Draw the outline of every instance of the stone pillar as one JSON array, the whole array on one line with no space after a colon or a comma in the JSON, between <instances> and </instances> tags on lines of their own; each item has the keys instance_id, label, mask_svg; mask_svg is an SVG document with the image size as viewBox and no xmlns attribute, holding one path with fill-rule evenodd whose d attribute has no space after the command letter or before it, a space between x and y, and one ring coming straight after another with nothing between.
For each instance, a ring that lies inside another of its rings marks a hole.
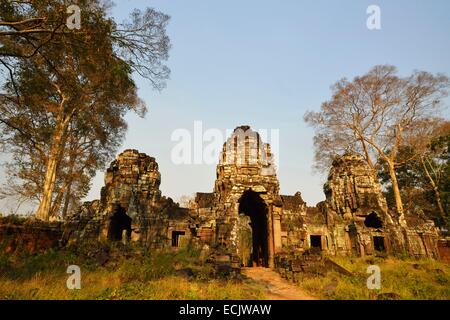
<instances>
[{"instance_id":1,"label":"stone pillar","mask_svg":"<svg viewBox=\"0 0 450 320\"><path fill-rule=\"evenodd\" d=\"M270 205L268 215L268 231L269 235L268 238L268 264L269 268L274 268L274 238L273 217L273 209L272 205Z\"/></svg>"},{"instance_id":2,"label":"stone pillar","mask_svg":"<svg viewBox=\"0 0 450 320\"><path fill-rule=\"evenodd\" d=\"M281 222L280 220L281 218L279 214L273 214L273 227L274 247L274 253L276 253L280 251L282 247L281 234Z\"/></svg>"}]
</instances>

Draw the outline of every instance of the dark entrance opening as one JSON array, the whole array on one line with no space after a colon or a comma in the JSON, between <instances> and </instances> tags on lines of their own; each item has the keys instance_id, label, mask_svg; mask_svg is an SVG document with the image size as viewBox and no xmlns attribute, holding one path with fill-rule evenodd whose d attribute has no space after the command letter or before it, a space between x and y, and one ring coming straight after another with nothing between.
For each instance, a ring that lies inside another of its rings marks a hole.
<instances>
[{"instance_id":1,"label":"dark entrance opening","mask_svg":"<svg viewBox=\"0 0 450 320\"><path fill-rule=\"evenodd\" d=\"M371 228L382 228L382 222L381 220L375 212L371 212L366 218L364 222L365 226Z\"/></svg>"},{"instance_id":2,"label":"dark entrance opening","mask_svg":"<svg viewBox=\"0 0 450 320\"><path fill-rule=\"evenodd\" d=\"M384 237L380 236L373 236L373 238L374 250L378 252L384 252L385 250L385 248Z\"/></svg>"},{"instance_id":3,"label":"dark entrance opening","mask_svg":"<svg viewBox=\"0 0 450 320\"><path fill-rule=\"evenodd\" d=\"M180 243L179 244L180 236L185 236L185 231L172 231L172 247L179 247Z\"/></svg>"},{"instance_id":4,"label":"dark entrance opening","mask_svg":"<svg viewBox=\"0 0 450 320\"><path fill-rule=\"evenodd\" d=\"M319 250L322 250L322 240L320 235L310 235L310 244L311 248Z\"/></svg>"},{"instance_id":5,"label":"dark entrance opening","mask_svg":"<svg viewBox=\"0 0 450 320\"><path fill-rule=\"evenodd\" d=\"M250 217L250 224L252 231L252 260L254 266L261 266L268 267L268 222L267 217L268 213L268 209L264 201L259 194L251 190L246 190L243 194L239 201L239 213L242 213Z\"/></svg>"},{"instance_id":6,"label":"dark entrance opening","mask_svg":"<svg viewBox=\"0 0 450 320\"><path fill-rule=\"evenodd\" d=\"M117 206L115 209L113 214L110 219L110 223L108 233L108 239L114 241L119 241L123 240L124 234L128 240L131 235L131 223L132 219L126 214L126 210L121 206Z\"/></svg>"}]
</instances>

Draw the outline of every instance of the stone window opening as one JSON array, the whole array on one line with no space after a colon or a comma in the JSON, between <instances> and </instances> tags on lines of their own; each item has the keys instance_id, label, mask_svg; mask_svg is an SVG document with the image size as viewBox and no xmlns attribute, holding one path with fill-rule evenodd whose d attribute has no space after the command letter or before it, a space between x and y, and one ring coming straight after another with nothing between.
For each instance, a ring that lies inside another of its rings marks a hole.
<instances>
[{"instance_id":1,"label":"stone window opening","mask_svg":"<svg viewBox=\"0 0 450 320\"><path fill-rule=\"evenodd\" d=\"M180 245L180 237L184 236L185 235L185 231L172 231L172 247L179 247Z\"/></svg>"},{"instance_id":2,"label":"stone window opening","mask_svg":"<svg viewBox=\"0 0 450 320\"><path fill-rule=\"evenodd\" d=\"M322 248L322 236L320 235L310 235L310 247L313 249L320 250L321 252Z\"/></svg>"},{"instance_id":3,"label":"stone window opening","mask_svg":"<svg viewBox=\"0 0 450 320\"><path fill-rule=\"evenodd\" d=\"M373 240L374 250L376 252L385 252L385 246L384 237L382 236L373 236Z\"/></svg>"},{"instance_id":4,"label":"stone window opening","mask_svg":"<svg viewBox=\"0 0 450 320\"><path fill-rule=\"evenodd\" d=\"M259 266L268 267L269 258L268 249L269 240L268 233L268 225L267 216L268 208L264 201L259 194L251 190L248 190L244 192L239 201L239 212L250 217L250 224L252 231L252 258L253 266Z\"/></svg>"},{"instance_id":5,"label":"stone window opening","mask_svg":"<svg viewBox=\"0 0 450 320\"><path fill-rule=\"evenodd\" d=\"M108 231L108 239L114 241L119 241L128 240L131 236L131 224L132 220L126 213L126 209L121 206L117 206L115 209L113 214L110 219L110 223Z\"/></svg>"},{"instance_id":6,"label":"stone window opening","mask_svg":"<svg viewBox=\"0 0 450 320\"><path fill-rule=\"evenodd\" d=\"M378 229L383 227L383 223L382 222L378 215L374 212L371 212L366 218L364 222L365 226L369 228L374 228Z\"/></svg>"}]
</instances>

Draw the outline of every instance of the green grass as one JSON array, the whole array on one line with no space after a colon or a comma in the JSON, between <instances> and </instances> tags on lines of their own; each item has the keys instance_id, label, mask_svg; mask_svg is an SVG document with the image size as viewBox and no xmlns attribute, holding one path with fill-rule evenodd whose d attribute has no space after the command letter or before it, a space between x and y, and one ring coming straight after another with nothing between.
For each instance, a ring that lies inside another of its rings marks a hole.
<instances>
[{"instance_id":1,"label":"green grass","mask_svg":"<svg viewBox=\"0 0 450 320\"><path fill-rule=\"evenodd\" d=\"M387 258L387 259L363 257L364 258L348 258L341 257L332 259L350 271L353 272L354 276L346 276L333 272L328 273L325 277L316 277L304 279L300 285L312 294L325 299L336 299L340 300L359 299L376 299L378 294L387 293L395 293L401 299L409 300L414 299L450 300L450 265L432 260L419 260ZM379 265L381 272L381 289L377 290L369 290L366 285L367 279L371 274L366 273L368 265Z\"/></svg>"},{"instance_id":2,"label":"green grass","mask_svg":"<svg viewBox=\"0 0 450 320\"><path fill-rule=\"evenodd\" d=\"M240 278L226 279L216 276L212 266L206 262L198 250L188 248L176 251L168 250L147 250L135 246L111 245L92 243L77 249L51 250L41 254L0 254L0 299L220 299L264 299L265 288L251 281L247 281ZM353 273L353 277L331 272L323 277L306 278L299 284L313 296L324 299L374 299L380 293L395 293L402 299L439 299L450 300L450 265L431 260L386 259L376 258L347 258L341 257L332 259ZM68 266L74 264L81 267L81 290L67 290L66 282L69 276L66 272ZM381 290L367 290L367 267L374 264L381 268Z\"/></svg>"},{"instance_id":3,"label":"green grass","mask_svg":"<svg viewBox=\"0 0 450 320\"><path fill-rule=\"evenodd\" d=\"M263 289L257 286L244 282L239 279L224 279L216 277L211 266L202 261L199 252L189 248L177 251L162 250L150 252L136 248L117 246L108 248L110 259L105 263L96 257L95 253L99 248L92 247L73 252L69 250L51 251L36 255L0 255L0 299L260 299L264 298ZM81 290L67 290L66 282L69 276L66 272L67 266L73 264L80 266L81 272Z\"/></svg>"}]
</instances>

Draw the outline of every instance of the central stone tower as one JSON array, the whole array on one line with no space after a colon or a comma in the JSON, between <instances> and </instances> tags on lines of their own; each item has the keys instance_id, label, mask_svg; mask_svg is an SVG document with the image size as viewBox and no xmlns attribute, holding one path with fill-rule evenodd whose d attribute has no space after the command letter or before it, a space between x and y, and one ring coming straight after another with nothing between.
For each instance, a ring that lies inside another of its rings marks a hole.
<instances>
[{"instance_id":1,"label":"central stone tower","mask_svg":"<svg viewBox=\"0 0 450 320\"><path fill-rule=\"evenodd\" d=\"M273 266L274 256L277 247L281 247L280 223L281 205L279 193L279 183L277 178L274 160L270 150L270 145L262 142L260 135L248 126L241 126L236 128L224 144L217 169L217 177L214 188L215 202L217 220L216 237L218 244L232 251L243 265L253 265L269 267Z\"/></svg>"}]
</instances>

